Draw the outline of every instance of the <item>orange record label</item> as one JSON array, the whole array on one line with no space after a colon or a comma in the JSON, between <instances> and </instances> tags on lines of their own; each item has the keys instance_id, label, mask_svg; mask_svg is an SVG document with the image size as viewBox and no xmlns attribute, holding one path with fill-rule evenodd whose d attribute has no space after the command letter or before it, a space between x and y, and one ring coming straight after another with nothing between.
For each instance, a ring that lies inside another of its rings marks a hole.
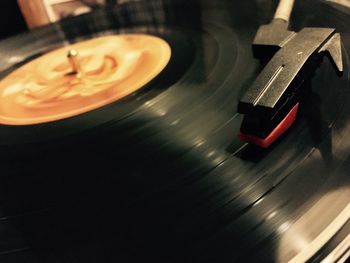
<instances>
[{"instance_id":1,"label":"orange record label","mask_svg":"<svg viewBox=\"0 0 350 263\"><path fill-rule=\"evenodd\" d=\"M81 114L98 108L122 98L141 88L158 75L167 65L171 56L170 46L163 40L157 37L148 35L130 35L107 36L81 42L55 50L36 59L19 68L0 81L0 123L11 125L25 125L49 122Z\"/></svg>"}]
</instances>

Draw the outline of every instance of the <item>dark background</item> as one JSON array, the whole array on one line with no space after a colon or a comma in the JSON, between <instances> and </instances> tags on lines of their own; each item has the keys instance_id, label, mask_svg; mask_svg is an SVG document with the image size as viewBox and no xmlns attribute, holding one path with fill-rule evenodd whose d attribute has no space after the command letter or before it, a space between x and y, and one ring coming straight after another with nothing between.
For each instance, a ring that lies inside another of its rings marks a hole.
<instances>
[{"instance_id":1,"label":"dark background","mask_svg":"<svg viewBox=\"0 0 350 263\"><path fill-rule=\"evenodd\" d=\"M16 0L3 0L5 1L0 1L0 39L3 39L19 33L23 32L27 30L27 27Z\"/></svg>"}]
</instances>

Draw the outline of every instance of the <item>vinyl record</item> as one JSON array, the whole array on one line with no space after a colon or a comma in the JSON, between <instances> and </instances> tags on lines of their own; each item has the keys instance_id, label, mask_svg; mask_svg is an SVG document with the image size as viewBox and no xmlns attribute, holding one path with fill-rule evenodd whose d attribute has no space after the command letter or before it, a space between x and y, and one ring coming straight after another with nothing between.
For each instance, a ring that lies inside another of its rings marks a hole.
<instances>
[{"instance_id":1,"label":"vinyl record","mask_svg":"<svg viewBox=\"0 0 350 263\"><path fill-rule=\"evenodd\" d=\"M322 1L310 0L297 2L292 17L291 27L297 32L304 27L334 27L341 33L344 68L344 74L339 78L326 57L311 79L311 90L301 104L295 125L267 150L240 141L237 135L243 118L237 112L237 105L240 98L262 69L259 61L253 58L251 47L258 26L269 22L276 7L277 1L188 1L150 0L105 7L88 14L63 20L58 23L0 42L0 72L2 78L26 63L50 51L72 43L107 35L134 34L147 34L160 37L170 45L172 54L169 64L155 79L138 91L108 105L76 116L42 124L18 126L0 125L0 159L1 165L0 188L0 259L4 262L285 262L319 261L327 256L336 237L348 234L347 224L350 215L349 162L350 147L348 138L350 114L349 60L350 42L347 14Z\"/></svg>"}]
</instances>

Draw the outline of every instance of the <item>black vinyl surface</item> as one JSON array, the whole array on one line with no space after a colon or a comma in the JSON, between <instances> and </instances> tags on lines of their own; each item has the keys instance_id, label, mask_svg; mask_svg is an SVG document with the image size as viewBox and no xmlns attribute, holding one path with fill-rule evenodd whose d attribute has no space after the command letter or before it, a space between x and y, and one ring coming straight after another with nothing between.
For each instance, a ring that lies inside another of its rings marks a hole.
<instances>
[{"instance_id":1,"label":"black vinyl surface","mask_svg":"<svg viewBox=\"0 0 350 263\"><path fill-rule=\"evenodd\" d=\"M292 259L309 247L346 208L350 200L349 176L350 172L350 98L348 53L350 52L349 16L321 1L311 0L297 1L292 17L291 27L296 31L304 27L335 27L341 33L345 68L343 76L337 77L327 57L312 79L312 90L301 106L294 126L267 151L239 142L237 135L243 117L236 113L238 99L261 70L259 63L252 56L251 44L258 26L269 21L277 4L275 1L185 1L149 0L100 9L90 14L64 20L59 23L24 34L0 43L0 71L2 77L26 62L52 49L82 40L108 34L131 33L147 33L160 36L168 41L172 48L171 62L162 74L140 91L120 101L82 115L51 123L29 126L0 126L0 262L48 262L53 263L86 262L285 262Z\"/></svg>"}]
</instances>

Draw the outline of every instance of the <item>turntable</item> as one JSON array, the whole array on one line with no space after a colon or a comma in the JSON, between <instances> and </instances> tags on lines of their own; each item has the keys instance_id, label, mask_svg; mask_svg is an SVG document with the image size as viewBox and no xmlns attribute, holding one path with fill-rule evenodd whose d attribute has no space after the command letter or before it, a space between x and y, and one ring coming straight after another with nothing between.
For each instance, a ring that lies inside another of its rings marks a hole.
<instances>
[{"instance_id":1,"label":"turntable","mask_svg":"<svg viewBox=\"0 0 350 263\"><path fill-rule=\"evenodd\" d=\"M349 258L350 240L350 143L348 139L350 132L349 15L347 7L333 1L309 0L295 1L213 1L151 0L104 6L90 13L65 19L0 42L0 159L1 165L0 188L0 262L293 262L344 262Z\"/></svg>"}]
</instances>

